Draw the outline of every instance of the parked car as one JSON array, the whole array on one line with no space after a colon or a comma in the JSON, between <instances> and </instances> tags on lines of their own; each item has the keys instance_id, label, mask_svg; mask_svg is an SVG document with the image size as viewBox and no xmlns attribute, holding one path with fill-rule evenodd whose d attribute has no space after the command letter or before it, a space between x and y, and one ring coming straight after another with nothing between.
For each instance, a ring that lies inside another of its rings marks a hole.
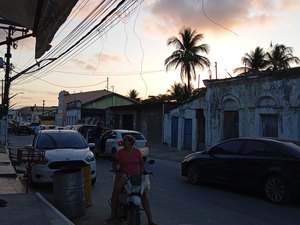
<instances>
[{"instance_id":1,"label":"parked car","mask_svg":"<svg viewBox=\"0 0 300 225\"><path fill-rule=\"evenodd\" d=\"M76 125L73 125L72 129L77 131L81 133L81 135L85 138L88 143L95 143L95 140L92 139L93 133L96 128L96 125L80 124Z\"/></svg>"},{"instance_id":2,"label":"parked car","mask_svg":"<svg viewBox=\"0 0 300 225\"><path fill-rule=\"evenodd\" d=\"M30 147L37 151L44 150L45 152L45 157L43 162L32 164L32 170L31 177L33 183L53 183L53 174L56 170L64 168L66 169L71 168L81 168L90 165L91 169L91 174L92 184L96 183L96 161L94 155L90 149L90 148L95 146L89 146L86 141L78 131L70 130L41 130L34 138L31 146L27 146L27 148Z\"/></svg>"},{"instance_id":3,"label":"parked car","mask_svg":"<svg viewBox=\"0 0 300 225\"><path fill-rule=\"evenodd\" d=\"M16 135L20 135L24 134L25 135L29 135L33 133L33 129L30 127L28 123L21 123L17 124L15 132Z\"/></svg>"},{"instance_id":4,"label":"parked car","mask_svg":"<svg viewBox=\"0 0 300 225\"><path fill-rule=\"evenodd\" d=\"M144 159L146 159L149 154L149 149L146 138L144 136L141 132L131 130L113 129L114 130L109 130L104 133L103 134L100 138L99 146L97 150L98 155L99 154L106 154L113 155L119 150L123 148L123 137L126 135L131 135L135 138L136 142L135 141L134 147L138 148L141 152Z\"/></svg>"},{"instance_id":5,"label":"parked car","mask_svg":"<svg viewBox=\"0 0 300 225\"><path fill-rule=\"evenodd\" d=\"M210 181L228 184L261 191L268 200L275 203L284 203L294 197L299 195L300 181L300 150L299 143L294 141L283 140L267 138L237 138L222 142L204 151L196 152L185 157L181 164L181 168L182 176L187 177L188 181L193 184L197 184L203 181Z\"/></svg>"}]
</instances>

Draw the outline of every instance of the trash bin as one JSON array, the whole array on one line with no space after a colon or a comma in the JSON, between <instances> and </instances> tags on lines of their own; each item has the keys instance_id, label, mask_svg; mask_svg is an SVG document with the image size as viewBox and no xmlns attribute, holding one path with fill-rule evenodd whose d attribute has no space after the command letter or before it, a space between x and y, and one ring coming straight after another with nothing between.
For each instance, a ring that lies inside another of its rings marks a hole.
<instances>
[{"instance_id":1,"label":"trash bin","mask_svg":"<svg viewBox=\"0 0 300 225\"><path fill-rule=\"evenodd\" d=\"M84 195L83 172L81 168L79 169L65 169L54 172L53 188L54 196L54 203L55 207L61 211L64 215L70 219L79 217L86 213L86 209Z\"/></svg>"}]
</instances>

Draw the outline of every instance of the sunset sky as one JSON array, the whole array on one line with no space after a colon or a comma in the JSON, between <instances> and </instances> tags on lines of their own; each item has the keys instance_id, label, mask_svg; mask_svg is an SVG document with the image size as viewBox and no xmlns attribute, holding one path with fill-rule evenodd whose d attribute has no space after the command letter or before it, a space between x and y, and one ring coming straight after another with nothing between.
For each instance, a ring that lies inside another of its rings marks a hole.
<instances>
[{"instance_id":1,"label":"sunset sky","mask_svg":"<svg viewBox=\"0 0 300 225\"><path fill-rule=\"evenodd\" d=\"M77 55L71 57L53 70L35 75L30 74L22 76L12 83L10 96L17 94L10 102L14 109L26 106L31 106L35 104L41 106L45 99L45 106L58 106L58 94L62 89L74 93L105 89L107 85L107 77L109 90L126 96L130 90L135 89L139 92L139 97L144 99L151 95L165 94L174 82L181 82L179 70L165 71L164 61L175 49L171 46L167 46L167 39L172 36L178 36L178 33L183 26L189 26L205 36L201 43L209 45L210 51L208 55L203 55L210 59L212 65L211 69L212 79L234 76L232 69L242 66L241 59L244 55L259 46L268 51L270 44L283 44L293 48L295 56L300 57L299 27L300 15L300 1L281 0L150 0L145 0L133 13L126 16L114 27L108 27L105 35L100 35L94 43L86 47ZM35 38L30 38L18 42L18 48L13 50L11 61L15 67L13 71L22 71L34 63L34 52ZM194 87L203 86L202 79L209 79L209 70L197 70L197 78L194 82ZM89 1L86 8L86 12L96 6L100 1ZM7 46L0 46L0 57L4 58ZM52 43L54 47L62 33L58 32ZM5 41L5 32L0 30L0 41ZM0 73L1 79L4 79L4 69ZM64 25L68 28L68 20ZM79 0L78 4L84 0Z\"/></svg>"}]
</instances>

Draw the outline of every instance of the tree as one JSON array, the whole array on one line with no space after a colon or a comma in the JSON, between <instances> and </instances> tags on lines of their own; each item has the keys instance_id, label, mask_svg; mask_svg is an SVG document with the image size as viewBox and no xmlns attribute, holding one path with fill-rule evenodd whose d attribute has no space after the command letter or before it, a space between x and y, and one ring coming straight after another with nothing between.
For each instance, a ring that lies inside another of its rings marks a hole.
<instances>
[{"instance_id":1,"label":"tree","mask_svg":"<svg viewBox=\"0 0 300 225\"><path fill-rule=\"evenodd\" d=\"M165 103L170 102L170 96L166 94L160 94L156 96L151 96L149 95L147 99L143 100L142 103Z\"/></svg>"},{"instance_id":2,"label":"tree","mask_svg":"<svg viewBox=\"0 0 300 225\"><path fill-rule=\"evenodd\" d=\"M252 51L249 53L245 53L244 57L242 57L241 61L244 66L245 67L240 67L233 70L234 73L240 73L240 74L244 73L253 72L257 72L262 71L266 69L268 65L268 61L266 59L266 54L262 47L256 47L254 51Z\"/></svg>"},{"instance_id":3,"label":"tree","mask_svg":"<svg viewBox=\"0 0 300 225\"><path fill-rule=\"evenodd\" d=\"M128 92L128 97L135 100L140 101L140 98L138 98L139 92L137 90L133 89Z\"/></svg>"},{"instance_id":4,"label":"tree","mask_svg":"<svg viewBox=\"0 0 300 225\"><path fill-rule=\"evenodd\" d=\"M271 50L266 55L268 62L269 62L268 69L273 71L285 69L290 68L290 64L293 63L299 64L300 63L300 59L297 57L293 55L293 49L282 44L277 44L274 46L271 45Z\"/></svg>"},{"instance_id":5,"label":"tree","mask_svg":"<svg viewBox=\"0 0 300 225\"><path fill-rule=\"evenodd\" d=\"M197 43L203 39L203 34L198 34L196 30L193 30L189 27L183 27L179 33L179 38L174 36L170 37L167 41L167 45L173 45L176 49L165 61L166 70L168 71L171 68L175 67L176 70L179 65L181 68L180 74L182 80L187 77L187 86L190 93L191 93L191 79L196 79L196 75L195 68L199 66L202 70L206 67L210 67L210 63L209 59L204 56L198 54L201 52L208 54L209 50L209 46L206 44L197 45L199 44Z\"/></svg>"},{"instance_id":6,"label":"tree","mask_svg":"<svg viewBox=\"0 0 300 225\"><path fill-rule=\"evenodd\" d=\"M193 89L192 85L190 88L193 90L189 90L186 84L182 84L178 83L175 82L171 87L171 88L167 90L167 92L169 95L171 100L175 100L178 103L183 103L187 101L191 95L191 93L190 91L194 90Z\"/></svg>"}]
</instances>

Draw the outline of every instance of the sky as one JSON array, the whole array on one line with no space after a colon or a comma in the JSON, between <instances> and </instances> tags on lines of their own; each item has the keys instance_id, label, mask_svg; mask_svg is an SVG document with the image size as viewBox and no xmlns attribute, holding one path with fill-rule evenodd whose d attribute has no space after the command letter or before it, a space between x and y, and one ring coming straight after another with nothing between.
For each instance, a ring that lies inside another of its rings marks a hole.
<instances>
[{"instance_id":1,"label":"sky","mask_svg":"<svg viewBox=\"0 0 300 225\"><path fill-rule=\"evenodd\" d=\"M181 82L179 69L166 71L164 63L165 59L172 54L175 48L167 45L168 38L172 36L178 37L179 31L184 27L190 27L205 36L199 44L208 44L210 50L208 54L200 53L211 61L211 68L203 70L197 70L197 76L193 84L195 88L204 86L202 79L209 79L211 73L212 80L234 76L233 69L242 66L241 59L244 55L259 46L267 51L271 44L283 44L293 48L293 55L300 57L299 27L300 15L300 0L179 0L146 0L133 12L121 17L119 23L106 29L105 34L101 34L91 45L85 46L79 54L71 57L59 66L50 71L43 73L22 75L12 83L10 91L10 104L12 108L18 108L35 105L42 106L44 100L46 106L58 106L58 93L63 90L67 91L71 94L75 93L106 89L127 96L129 91L133 89L137 90L140 98L144 99L151 95L165 94L175 82ZM18 47L12 50L12 56L11 61L14 67L14 71L21 71L34 63L34 52L35 38L29 38L18 42ZM92 0L87 3L86 12L94 8L99 1ZM7 46L0 46L0 57L4 58ZM55 46L59 41L59 36L62 32L58 32L51 45ZM0 41L4 41L5 33L0 30ZM64 25L64 32L68 32L68 19ZM1 79L4 79L4 70L0 71ZM78 4L86 0L79 0Z\"/></svg>"}]
</instances>

